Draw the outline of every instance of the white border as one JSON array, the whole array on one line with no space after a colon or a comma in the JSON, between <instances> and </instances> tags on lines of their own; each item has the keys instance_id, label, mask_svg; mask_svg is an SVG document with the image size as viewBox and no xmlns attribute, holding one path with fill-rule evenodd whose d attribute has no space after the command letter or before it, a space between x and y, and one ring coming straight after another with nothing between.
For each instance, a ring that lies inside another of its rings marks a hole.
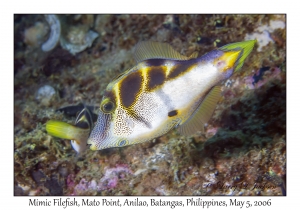
<instances>
[{"instance_id":1,"label":"white border","mask_svg":"<svg viewBox=\"0 0 300 210\"><path fill-rule=\"evenodd\" d=\"M91 1L87 0L81 1L43 1L31 0L19 1L1 1L0 5L1 37L1 67L0 71L1 77L0 89L2 98L2 117L0 126L2 136L1 141L1 180L0 188L1 198L1 208L9 209L6 207L28 209L28 197L13 197L13 190L13 99L13 36L14 13L139 13L204 13L208 14L219 13L254 13L252 14L261 13L287 13L287 50L287 86L289 103L287 105L287 158L288 162L287 167L287 197L271 197L272 201L272 209L281 207L298 206L299 184L298 178L299 174L299 155L299 140L297 130L299 130L299 81L299 65L297 61L299 60L299 26L300 21L297 8L300 7L293 1L269 1L253 0L249 1L233 0L228 1L224 0L204 1L199 0L187 1L163 1L159 0L143 1L123 1L119 0L109 1ZM238 200L252 200L265 199L268 197L239 197ZM185 199L188 197L168 197L167 200L172 200ZM224 197L208 197L217 200L224 200L230 198ZM147 199L151 199L148 197L141 197ZM48 197L49 200L54 197Z\"/></svg>"}]
</instances>

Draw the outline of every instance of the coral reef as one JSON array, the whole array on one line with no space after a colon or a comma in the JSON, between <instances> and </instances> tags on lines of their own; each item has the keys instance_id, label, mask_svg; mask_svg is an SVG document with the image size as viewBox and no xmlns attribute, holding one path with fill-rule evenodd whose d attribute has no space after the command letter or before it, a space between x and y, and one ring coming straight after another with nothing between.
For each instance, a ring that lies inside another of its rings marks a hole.
<instances>
[{"instance_id":1,"label":"coral reef","mask_svg":"<svg viewBox=\"0 0 300 210\"><path fill-rule=\"evenodd\" d=\"M49 104L50 101L55 94L56 93L53 87L52 87L48 85L43 85L45 86L40 87L37 92L36 95L36 99L40 101L40 103L45 105Z\"/></svg>"},{"instance_id":2,"label":"coral reef","mask_svg":"<svg viewBox=\"0 0 300 210\"><path fill-rule=\"evenodd\" d=\"M69 31L66 38L61 37L60 41L61 47L67 50L72 54L75 55L75 54L84 50L88 47L92 47L91 46L93 42L98 36L98 34L97 33L90 30L88 31L85 30L86 27L80 27L76 26L78 27L70 27Z\"/></svg>"},{"instance_id":3,"label":"coral reef","mask_svg":"<svg viewBox=\"0 0 300 210\"><path fill-rule=\"evenodd\" d=\"M44 15L15 15L14 36L14 195L212 195L285 195L287 190L285 186L286 176L286 44L285 15L153 15L111 15L59 15L60 23L71 29L68 33L61 31L61 36L68 39L68 43L79 44L85 43L85 35L91 30L98 34L98 38L89 43L88 47L72 53L58 45L48 52L42 50L41 45L46 42L50 29ZM187 138L179 135L176 129L152 141L122 148L114 148L98 151L87 151L79 155L73 150L69 141L49 136L45 131L45 123L50 119L74 123L75 117L67 115L61 108L82 103L93 106L99 105L106 86L115 77L135 64L132 53L135 44L143 40L150 40L168 42L180 53L188 56L197 51L201 55L222 45L247 39L255 34L263 35L266 42L259 42L241 70L222 85L222 98L218 105L212 118L207 125L206 131Z\"/></svg>"},{"instance_id":4,"label":"coral reef","mask_svg":"<svg viewBox=\"0 0 300 210\"><path fill-rule=\"evenodd\" d=\"M86 195L90 193L92 194L99 193L102 191L112 189L116 187L118 183L119 179L124 179L127 173L128 174L132 174L132 172L128 167L127 165L118 165L117 163L116 167L112 168L105 168L105 173L103 177L99 180L98 181L98 185L96 180L86 181L83 177L78 184L74 186L74 181L71 179L75 176L72 174L69 175L67 181L68 190L73 191L71 195Z\"/></svg>"},{"instance_id":5,"label":"coral reef","mask_svg":"<svg viewBox=\"0 0 300 210\"><path fill-rule=\"evenodd\" d=\"M255 32L250 34L246 34L245 38L246 40L250 40L257 39L258 43L258 46L257 51L262 51L262 48L267 45L268 45L269 42L274 42L273 38L271 37L270 33L272 33L277 29L284 29L285 27L285 22L278 20L270 20L269 24L260 26L256 29L255 28Z\"/></svg>"},{"instance_id":6,"label":"coral reef","mask_svg":"<svg viewBox=\"0 0 300 210\"><path fill-rule=\"evenodd\" d=\"M60 21L56 15L45 15L45 19L46 19L50 27L50 33L47 41L41 46L42 50L46 52L51 50L55 48L60 38L61 34L61 26Z\"/></svg>"},{"instance_id":7,"label":"coral reef","mask_svg":"<svg viewBox=\"0 0 300 210\"><path fill-rule=\"evenodd\" d=\"M62 48L69 51L73 55L82 51L91 46L94 40L98 37L98 33L91 30L89 30L90 24L82 24L74 26L68 24L69 17L54 15L45 15L45 18L50 28L48 39L42 44L41 49L45 52L51 51L55 48L59 41ZM25 30L25 40L24 40L26 44L30 44L35 46L39 45L35 42L40 41L41 37L46 35L43 29L44 25L38 22L35 26ZM78 20L82 16L78 15L73 17L73 20ZM93 23L93 20L89 20L89 22ZM91 17L89 14L87 17Z\"/></svg>"},{"instance_id":8,"label":"coral reef","mask_svg":"<svg viewBox=\"0 0 300 210\"><path fill-rule=\"evenodd\" d=\"M36 22L35 25L29 28L24 31L24 42L26 45L34 47L38 47L42 42L47 33L47 28L44 24L40 22Z\"/></svg>"}]
</instances>

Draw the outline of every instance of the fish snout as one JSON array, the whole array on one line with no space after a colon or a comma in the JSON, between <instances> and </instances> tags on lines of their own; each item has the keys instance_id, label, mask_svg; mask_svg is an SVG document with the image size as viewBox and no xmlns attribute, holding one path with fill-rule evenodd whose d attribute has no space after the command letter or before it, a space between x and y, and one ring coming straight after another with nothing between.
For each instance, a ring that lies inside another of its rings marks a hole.
<instances>
[{"instance_id":1,"label":"fish snout","mask_svg":"<svg viewBox=\"0 0 300 210\"><path fill-rule=\"evenodd\" d=\"M87 141L87 145L88 144L90 149L93 150L98 150L96 143L96 141L92 138L89 137Z\"/></svg>"}]
</instances>

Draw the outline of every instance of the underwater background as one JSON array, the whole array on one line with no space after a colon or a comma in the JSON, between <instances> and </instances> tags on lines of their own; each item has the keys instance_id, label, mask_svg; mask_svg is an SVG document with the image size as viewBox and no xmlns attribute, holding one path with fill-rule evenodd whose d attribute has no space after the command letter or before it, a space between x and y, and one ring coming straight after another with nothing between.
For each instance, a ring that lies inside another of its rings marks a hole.
<instances>
[{"instance_id":1,"label":"underwater background","mask_svg":"<svg viewBox=\"0 0 300 210\"><path fill-rule=\"evenodd\" d=\"M14 195L286 195L286 15L170 15L124 15L90 15L14 15ZM202 55L225 44L242 41L257 38L257 44L240 71L224 83L222 89L223 96L206 128L205 133L199 133L188 138L180 136L175 129L163 136L152 141L126 147L94 151L88 150L80 156L73 150L69 141L56 138L46 134L45 123L50 119L59 120L74 124L75 116L69 116L56 110L62 107L83 103L87 105L98 106L108 83L120 73L134 66L133 49L138 42L150 40L169 43L180 53L188 56L197 51ZM61 26L59 31L57 24Z\"/></svg>"}]
</instances>

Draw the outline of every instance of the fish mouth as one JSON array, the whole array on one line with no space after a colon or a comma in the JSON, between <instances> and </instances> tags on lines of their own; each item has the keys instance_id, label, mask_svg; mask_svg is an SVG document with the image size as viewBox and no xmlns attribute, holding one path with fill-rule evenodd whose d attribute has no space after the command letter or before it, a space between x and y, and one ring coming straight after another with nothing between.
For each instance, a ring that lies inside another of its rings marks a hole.
<instances>
[{"instance_id":1,"label":"fish mouth","mask_svg":"<svg viewBox=\"0 0 300 210\"><path fill-rule=\"evenodd\" d=\"M96 145L92 139L90 137L87 141L88 147L89 145L90 150L94 150L92 151L98 150L97 146Z\"/></svg>"}]
</instances>

